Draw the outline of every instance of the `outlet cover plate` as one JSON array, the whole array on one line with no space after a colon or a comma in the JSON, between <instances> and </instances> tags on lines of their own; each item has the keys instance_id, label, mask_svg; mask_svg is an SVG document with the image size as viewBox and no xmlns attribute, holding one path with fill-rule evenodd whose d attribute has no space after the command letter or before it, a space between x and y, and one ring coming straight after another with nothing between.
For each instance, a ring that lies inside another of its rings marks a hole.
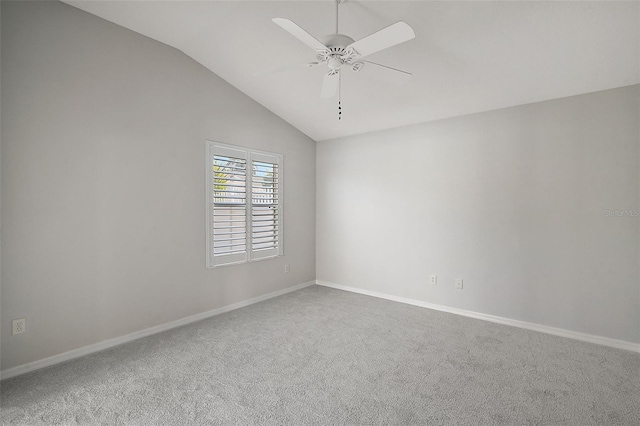
<instances>
[{"instance_id":1,"label":"outlet cover plate","mask_svg":"<svg viewBox=\"0 0 640 426\"><path fill-rule=\"evenodd\" d=\"M455 286L456 284L456 289L463 289L463 279L461 278L457 279L456 278Z\"/></svg>"},{"instance_id":2,"label":"outlet cover plate","mask_svg":"<svg viewBox=\"0 0 640 426\"><path fill-rule=\"evenodd\" d=\"M25 318L22 318L18 319L12 320L12 335L16 335L25 333L26 331L26 320Z\"/></svg>"}]
</instances>

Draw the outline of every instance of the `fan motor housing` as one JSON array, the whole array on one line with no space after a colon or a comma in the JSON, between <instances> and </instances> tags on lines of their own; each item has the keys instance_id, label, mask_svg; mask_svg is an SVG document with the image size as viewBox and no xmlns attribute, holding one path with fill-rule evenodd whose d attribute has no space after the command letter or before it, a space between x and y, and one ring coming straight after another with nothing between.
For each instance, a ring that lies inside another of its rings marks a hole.
<instances>
[{"instance_id":1,"label":"fan motor housing","mask_svg":"<svg viewBox=\"0 0 640 426\"><path fill-rule=\"evenodd\" d=\"M322 39L323 44L327 47L327 50L317 51L317 57L319 61L327 62L330 69L333 70L339 70L343 63L350 63L358 54L353 48L346 48L354 42L352 38L342 34L334 34L326 36Z\"/></svg>"},{"instance_id":2,"label":"fan motor housing","mask_svg":"<svg viewBox=\"0 0 640 426\"><path fill-rule=\"evenodd\" d=\"M322 43L333 51L334 47L336 50L336 54L340 50L344 51L344 48L355 42L352 38L342 34L333 34L325 36L321 41Z\"/></svg>"}]
</instances>

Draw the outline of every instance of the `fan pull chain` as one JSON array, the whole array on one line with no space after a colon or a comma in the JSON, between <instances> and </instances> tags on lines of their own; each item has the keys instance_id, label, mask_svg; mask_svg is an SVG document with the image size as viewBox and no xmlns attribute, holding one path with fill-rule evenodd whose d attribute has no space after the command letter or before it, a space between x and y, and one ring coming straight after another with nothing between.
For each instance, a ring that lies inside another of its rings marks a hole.
<instances>
[{"instance_id":1,"label":"fan pull chain","mask_svg":"<svg viewBox=\"0 0 640 426\"><path fill-rule=\"evenodd\" d=\"M338 96L338 120L341 120L342 109L341 104L341 74L339 74Z\"/></svg>"}]
</instances>

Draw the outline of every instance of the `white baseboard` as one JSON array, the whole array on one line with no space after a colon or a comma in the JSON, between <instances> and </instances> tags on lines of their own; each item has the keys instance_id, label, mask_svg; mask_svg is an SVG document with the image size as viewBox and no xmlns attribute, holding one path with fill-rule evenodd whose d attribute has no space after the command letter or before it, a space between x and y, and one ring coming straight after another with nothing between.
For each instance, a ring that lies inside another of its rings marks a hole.
<instances>
[{"instance_id":1,"label":"white baseboard","mask_svg":"<svg viewBox=\"0 0 640 426\"><path fill-rule=\"evenodd\" d=\"M454 308L442 305L434 304L418 300L395 296L387 294L333 283L324 281L316 280L316 284L323 286L398 302L468 317L516 327L588 342L631 351L640 353L640 344L626 341L599 336L532 323L513 319Z\"/></svg>"},{"instance_id":2,"label":"white baseboard","mask_svg":"<svg viewBox=\"0 0 640 426\"><path fill-rule=\"evenodd\" d=\"M310 281L267 294L222 307L142 330L119 337L103 341L39 360L4 370L0 372L0 380L6 379L60 363L123 344L135 340L201 320L250 305L292 292L315 284L315 281Z\"/></svg>"}]
</instances>

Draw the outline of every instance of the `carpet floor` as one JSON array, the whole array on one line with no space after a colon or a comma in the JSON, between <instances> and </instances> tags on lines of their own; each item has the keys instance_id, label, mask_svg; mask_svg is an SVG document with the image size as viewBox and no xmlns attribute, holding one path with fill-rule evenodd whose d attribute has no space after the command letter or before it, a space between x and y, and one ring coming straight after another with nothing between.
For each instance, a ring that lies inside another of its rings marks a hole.
<instances>
[{"instance_id":1,"label":"carpet floor","mask_svg":"<svg viewBox=\"0 0 640 426\"><path fill-rule=\"evenodd\" d=\"M640 354L444 313L314 285L292 293L35 372L3 381L0 385L0 425L100 424L109 425L585 425L640 425Z\"/></svg>"}]
</instances>

